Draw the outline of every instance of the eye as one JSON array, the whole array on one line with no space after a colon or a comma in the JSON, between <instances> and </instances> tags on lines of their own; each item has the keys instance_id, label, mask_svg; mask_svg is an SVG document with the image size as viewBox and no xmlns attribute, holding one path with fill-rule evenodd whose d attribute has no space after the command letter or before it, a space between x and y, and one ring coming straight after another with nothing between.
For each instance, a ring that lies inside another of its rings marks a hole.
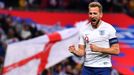
<instances>
[{"instance_id":1,"label":"eye","mask_svg":"<svg viewBox=\"0 0 134 75\"><path fill-rule=\"evenodd\" d=\"M97 15L97 13L92 13L95 15Z\"/></svg>"},{"instance_id":2,"label":"eye","mask_svg":"<svg viewBox=\"0 0 134 75\"><path fill-rule=\"evenodd\" d=\"M92 15L92 13L90 11L88 14Z\"/></svg>"}]
</instances>

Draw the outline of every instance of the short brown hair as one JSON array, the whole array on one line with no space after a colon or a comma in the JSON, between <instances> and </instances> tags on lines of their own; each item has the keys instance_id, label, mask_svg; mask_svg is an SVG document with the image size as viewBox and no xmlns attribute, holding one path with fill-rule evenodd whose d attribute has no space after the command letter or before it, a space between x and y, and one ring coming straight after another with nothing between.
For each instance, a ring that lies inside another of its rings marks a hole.
<instances>
[{"instance_id":1,"label":"short brown hair","mask_svg":"<svg viewBox=\"0 0 134 75\"><path fill-rule=\"evenodd\" d=\"M89 4L88 8L94 7L98 7L101 13L102 13L103 9L102 5L98 2L93 2L89 3Z\"/></svg>"}]
</instances>

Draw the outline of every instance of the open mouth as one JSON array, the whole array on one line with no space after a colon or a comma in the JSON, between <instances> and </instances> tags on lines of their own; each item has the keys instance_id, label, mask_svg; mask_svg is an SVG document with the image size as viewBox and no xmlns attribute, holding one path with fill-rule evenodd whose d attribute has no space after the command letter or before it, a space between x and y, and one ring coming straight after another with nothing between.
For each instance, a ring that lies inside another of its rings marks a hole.
<instances>
[{"instance_id":1,"label":"open mouth","mask_svg":"<svg viewBox=\"0 0 134 75\"><path fill-rule=\"evenodd\" d=\"M96 22L96 19L94 18L90 20L93 22Z\"/></svg>"}]
</instances>

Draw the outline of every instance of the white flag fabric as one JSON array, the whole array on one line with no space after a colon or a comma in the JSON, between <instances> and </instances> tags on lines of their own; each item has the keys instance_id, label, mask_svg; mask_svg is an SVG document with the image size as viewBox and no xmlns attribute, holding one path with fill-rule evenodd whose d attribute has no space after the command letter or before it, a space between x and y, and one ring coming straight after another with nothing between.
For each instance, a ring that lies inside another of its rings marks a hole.
<instances>
[{"instance_id":1,"label":"white flag fabric","mask_svg":"<svg viewBox=\"0 0 134 75\"><path fill-rule=\"evenodd\" d=\"M8 45L5 59L3 71L3 75L39 75L43 70L55 65L56 64L61 61L72 55L68 50L68 46L72 44L76 44L78 41L79 36L78 35L78 30L75 28L69 28L71 29L62 30L64 31L55 32L51 34L45 35L32 39L25 41L20 42Z\"/></svg>"}]
</instances>

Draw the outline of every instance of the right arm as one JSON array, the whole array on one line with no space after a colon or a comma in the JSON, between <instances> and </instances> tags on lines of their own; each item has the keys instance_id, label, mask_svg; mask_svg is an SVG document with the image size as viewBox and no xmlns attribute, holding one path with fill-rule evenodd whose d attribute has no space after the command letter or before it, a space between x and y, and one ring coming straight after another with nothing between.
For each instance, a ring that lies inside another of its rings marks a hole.
<instances>
[{"instance_id":1,"label":"right arm","mask_svg":"<svg viewBox=\"0 0 134 75\"><path fill-rule=\"evenodd\" d=\"M85 55L85 45L80 45L79 44L78 49L77 51L74 45L71 46L69 46L69 51L74 54L74 55L79 56L81 57Z\"/></svg>"},{"instance_id":2,"label":"right arm","mask_svg":"<svg viewBox=\"0 0 134 75\"><path fill-rule=\"evenodd\" d=\"M74 45L72 45L69 47L69 51L75 55L81 57L85 55L85 46L86 48L84 38L82 33L80 31L79 40L78 50L77 51Z\"/></svg>"}]
</instances>

